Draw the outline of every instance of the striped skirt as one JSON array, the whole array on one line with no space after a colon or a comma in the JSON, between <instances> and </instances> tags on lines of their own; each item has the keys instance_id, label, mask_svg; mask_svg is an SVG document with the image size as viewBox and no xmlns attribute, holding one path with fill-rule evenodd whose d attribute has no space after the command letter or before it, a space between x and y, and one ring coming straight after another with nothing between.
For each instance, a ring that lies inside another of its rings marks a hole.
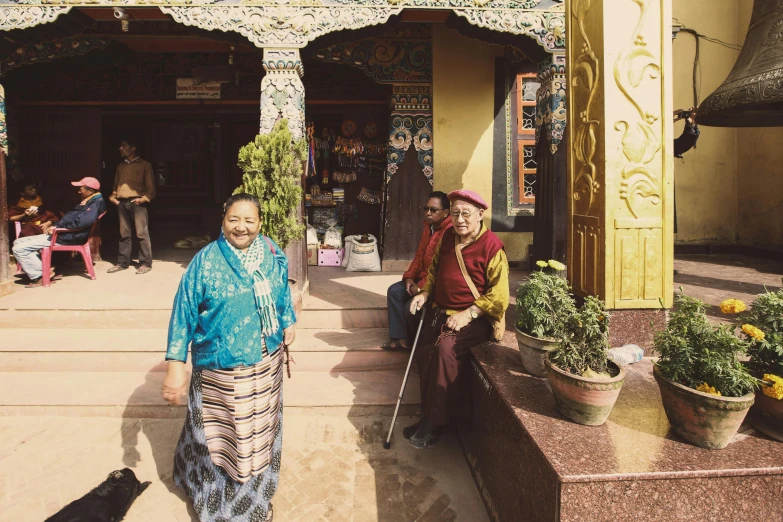
<instances>
[{"instance_id":1,"label":"striped skirt","mask_svg":"<svg viewBox=\"0 0 783 522\"><path fill-rule=\"evenodd\" d=\"M271 499L277 487L280 469L282 444L282 404L283 350L279 349L272 356L264 352L264 359L254 366L223 370L194 370L190 388L187 417L175 454L174 481L190 498L201 522L229 521L238 522L262 522L266 520Z\"/></svg>"}]
</instances>

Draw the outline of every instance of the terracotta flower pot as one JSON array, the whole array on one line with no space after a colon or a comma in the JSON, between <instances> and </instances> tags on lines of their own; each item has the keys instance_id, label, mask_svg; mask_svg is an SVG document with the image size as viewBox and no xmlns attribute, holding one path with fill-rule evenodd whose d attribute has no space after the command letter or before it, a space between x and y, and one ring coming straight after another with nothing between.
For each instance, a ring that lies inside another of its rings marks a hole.
<instances>
[{"instance_id":1,"label":"terracotta flower pot","mask_svg":"<svg viewBox=\"0 0 783 522\"><path fill-rule=\"evenodd\" d=\"M783 442L783 400L778 400L763 394L763 392L759 391L755 393L755 402L751 408L749 414L749 418L754 428L775 440Z\"/></svg>"},{"instance_id":2,"label":"terracotta flower pot","mask_svg":"<svg viewBox=\"0 0 783 522\"><path fill-rule=\"evenodd\" d=\"M724 397L698 391L671 381L662 376L656 365L653 374L658 383L664 409L673 431L687 441L697 446L712 449L723 449L738 430L754 400L754 393L749 393L741 397Z\"/></svg>"},{"instance_id":3,"label":"terracotta flower pot","mask_svg":"<svg viewBox=\"0 0 783 522\"><path fill-rule=\"evenodd\" d=\"M516 328L515 327L519 351L522 361L523 366L528 373L538 377L546 377L546 371L545 360L547 353L557 346L557 341L553 339L539 338L528 335Z\"/></svg>"},{"instance_id":4,"label":"terracotta flower pot","mask_svg":"<svg viewBox=\"0 0 783 522\"><path fill-rule=\"evenodd\" d=\"M601 425L606 421L619 395L626 373L623 369L610 362L610 366L618 371L617 375L610 379L602 379L586 378L569 373L552 364L547 356L545 360L547 371L547 377L559 411L567 418L579 424L594 426Z\"/></svg>"}]
</instances>

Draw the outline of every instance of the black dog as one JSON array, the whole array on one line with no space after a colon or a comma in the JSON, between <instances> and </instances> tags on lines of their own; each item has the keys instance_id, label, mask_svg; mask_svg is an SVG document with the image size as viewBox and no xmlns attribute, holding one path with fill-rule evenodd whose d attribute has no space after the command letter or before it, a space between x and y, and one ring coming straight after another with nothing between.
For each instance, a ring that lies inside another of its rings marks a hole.
<instances>
[{"instance_id":1,"label":"black dog","mask_svg":"<svg viewBox=\"0 0 783 522\"><path fill-rule=\"evenodd\" d=\"M152 482L140 483L131 469L125 469L112 472L105 481L78 500L72 502L54 515L48 518L45 522L117 522L122 520L133 502Z\"/></svg>"}]
</instances>

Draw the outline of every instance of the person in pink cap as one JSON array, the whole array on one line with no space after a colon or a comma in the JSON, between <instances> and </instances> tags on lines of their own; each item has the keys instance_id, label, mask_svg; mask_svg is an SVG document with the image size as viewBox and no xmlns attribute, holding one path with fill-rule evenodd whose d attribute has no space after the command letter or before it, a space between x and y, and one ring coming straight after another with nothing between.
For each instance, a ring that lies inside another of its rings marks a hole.
<instances>
[{"instance_id":1,"label":"person in pink cap","mask_svg":"<svg viewBox=\"0 0 783 522\"><path fill-rule=\"evenodd\" d=\"M78 245L83 244L88 240L91 225L95 222L106 209L106 204L100 192L100 182L95 178L89 177L70 183L78 188L77 193L82 201L59 220L41 223L43 234L19 238L15 240L12 249L15 258L30 281L26 288L41 286L42 266L40 251L44 248L49 246L51 241L51 232L54 228L67 229L79 229L72 232L59 233L57 237L57 244L64 245ZM56 280L52 273L52 281Z\"/></svg>"},{"instance_id":2,"label":"person in pink cap","mask_svg":"<svg viewBox=\"0 0 783 522\"><path fill-rule=\"evenodd\" d=\"M410 306L410 318L430 302L415 354L419 370L421 399L423 415L419 422L404 429L403 434L416 448L427 448L435 444L449 424L469 419L470 399L466 375L469 370L469 349L478 343L496 338L494 324L503 321L509 302L508 263L502 241L483 224L483 214L488 207L481 195L469 190L457 190L448 194L453 231L445 233L430 265L426 281L420 293L413 297ZM409 320L409 340L415 332L416 320ZM498 332L503 331L502 322Z\"/></svg>"}]
</instances>

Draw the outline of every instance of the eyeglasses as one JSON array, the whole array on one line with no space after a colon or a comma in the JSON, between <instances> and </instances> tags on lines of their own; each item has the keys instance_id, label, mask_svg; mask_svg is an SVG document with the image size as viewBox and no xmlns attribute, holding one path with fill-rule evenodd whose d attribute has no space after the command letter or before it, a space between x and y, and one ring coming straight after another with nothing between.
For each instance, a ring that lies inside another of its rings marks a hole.
<instances>
[{"instance_id":1,"label":"eyeglasses","mask_svg":"<svg viewBox=\"0 0 783 522\"><path fill-rule=\"evenodd\" d=\"M445 210L441 208L431 207L425 205L425 206L422 207L422 210L426 213L435 213L443 210Z\"/></svg>"},{"instance_id":2,"label":"eyeglasses","mask_svg":"<svg viewBox=\"0 0 783 522\"><path fill-rule=\"evenodd\" d=\"M455 219L459 218L460 216L464 219L466 220L471 216L476 213L480 209L475 209L475 210L471 212L467 211L461 211L463 212L455 211L450 212L451 217Z\"/></svg>"}]
</instances>

